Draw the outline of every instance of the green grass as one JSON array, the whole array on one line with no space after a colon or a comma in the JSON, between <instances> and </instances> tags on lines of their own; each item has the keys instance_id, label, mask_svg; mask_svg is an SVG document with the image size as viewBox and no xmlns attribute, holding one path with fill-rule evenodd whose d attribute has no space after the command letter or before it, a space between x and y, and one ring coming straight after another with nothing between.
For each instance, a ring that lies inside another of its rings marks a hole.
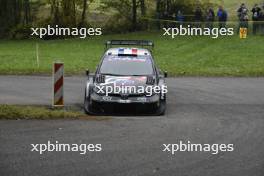
<instances>
[{"instance_id":1,"label":"green grass","mask_svg":"<svg viewBox=\"0 0 264 176\"><path fill-rule=\"evenodd\" d=\"M50 109L46 107L42 107L24 106L3 105L0 105L0 120L7 119L7 120L26 119L36 119L40 120L51 119L76 119L95 120L107 120L110 118L100 117L96 117L84 115L83 113L75 111L70 111L55 109Z\"/></svg>"},{"instance_id":2,"label":"green grass","mask_svg":"<svg viewBox=\"0 0 264 176\"><path fill-rule=\"evenodd\" d=\"M174 39L163 37L161 33L155 32L145 33L137 33L117 35L109 35L97 37L92 37L85 40L81 39L58 40L50 41L25 40L23 41L0 41L0 74L51 74L52 70L52 63L57 60L63 61L65 64L66 75L79 74L84 74L85 69L95 70L96 66L99 62L104 50L104 42L109 39L146 39L153 40L155 44L154 56L157 63L163 70L167 70L171 76L260 76L264 76L264 56L263 49L264 43L263 36L250 36L246 39L242 40L237 35L230 37L221 37L217 39L213 39L208 37L178 37ZM39 43L40 68L37 67L36 56L36 43Z\"/></svg>"}]
</instances>

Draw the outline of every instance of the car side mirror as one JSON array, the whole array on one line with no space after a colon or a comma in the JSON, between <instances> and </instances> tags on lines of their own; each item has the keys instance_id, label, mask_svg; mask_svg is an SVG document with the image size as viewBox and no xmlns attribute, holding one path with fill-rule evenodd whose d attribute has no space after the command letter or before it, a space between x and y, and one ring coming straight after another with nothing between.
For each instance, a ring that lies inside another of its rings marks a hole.
<instances>
[{"instance_id":1,"label":"car side mirror","mask_svg":"<svg viewBox=\"0 0 264 176\"><path fill-rule=\"evenodd\" d=\"M86 76L89 76L90 75L90 71L88 70L86 70Z\"/></svg>"},{"instance_id":2,"label":"car side mirror","mask_svg":"<svg viewBox=\"0 0 264 176\"><path fill-rule=\"evenodd\" d=\"M164 71L164 77L167 78L168 76L168 75L167 71Z\"/></svg>"}]
</instances>

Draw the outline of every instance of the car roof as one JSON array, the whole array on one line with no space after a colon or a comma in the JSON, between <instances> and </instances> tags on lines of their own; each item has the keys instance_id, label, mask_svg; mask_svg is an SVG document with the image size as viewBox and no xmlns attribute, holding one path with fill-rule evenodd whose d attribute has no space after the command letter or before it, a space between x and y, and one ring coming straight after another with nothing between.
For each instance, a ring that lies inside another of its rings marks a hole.
<instances>
[{"instance_id":1,"label":"car roof","mask_svg":"<svg viewBox=\"0 0 264 176\"><path fill-rule=\"evenodd\" d=\"M112 55L116 56L121 55L130 55L145 56L151 56L151 52L147 49L141 48L111 48L106 51L106 55Z\"/></svg>"}]
</instances>

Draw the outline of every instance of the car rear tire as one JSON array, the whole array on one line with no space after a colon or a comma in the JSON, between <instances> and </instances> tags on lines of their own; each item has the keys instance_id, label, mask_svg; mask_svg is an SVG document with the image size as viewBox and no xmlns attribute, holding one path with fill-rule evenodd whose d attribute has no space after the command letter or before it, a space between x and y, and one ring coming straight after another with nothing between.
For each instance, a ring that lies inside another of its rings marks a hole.
<instances>
[{"instance_id":1,"label":"car rear tire","mask_svg":"<svg viewBox=\"0 0 264 176\"><path fill-rule=\"evenodd\" d=\"M160 100L159 104L158 102L157 104L157 108L156 113L158 116L162 116L165 115L166 109L166 100Z\"/></svg>"},{"instance_id":2,"label":"car rear tire","mask_svg":"<svg viewBox=\"0 0 264 176\"><path fill-rule=\"evenodd\" d=\"M85 90L84 105L84 110L86 114L91 115L95 115L96 113L95 108L94 108L92 100L90 98L90 93L89 93L88 97Z\"/></svg>"}]
</instances>

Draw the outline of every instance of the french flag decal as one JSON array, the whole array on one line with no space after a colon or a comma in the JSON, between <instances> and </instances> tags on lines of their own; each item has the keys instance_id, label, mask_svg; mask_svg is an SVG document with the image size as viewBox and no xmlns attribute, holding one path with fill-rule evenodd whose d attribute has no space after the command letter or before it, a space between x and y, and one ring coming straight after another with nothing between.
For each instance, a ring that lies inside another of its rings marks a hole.
<instances>
[{"instance_id":1,"label":"french flag decal","mask_svg":"<svg viewBox=\"0 0 264 176\"><path fill-rule=\"evenodd\" d=\"M138 54L138 50L136 49L132 49L132 55L137 55Z\"/></svg>"},{"instance_id":2,"label":"french flag decal","mask_svg":"<svg viewBox=\"0 0 264 176\"><path fill-rule=\"evenodd\" d=\"M122 48L121 47L118 51L118 55L120 55L124 54L124 49Z\"/></svg>"}]
</instances>

